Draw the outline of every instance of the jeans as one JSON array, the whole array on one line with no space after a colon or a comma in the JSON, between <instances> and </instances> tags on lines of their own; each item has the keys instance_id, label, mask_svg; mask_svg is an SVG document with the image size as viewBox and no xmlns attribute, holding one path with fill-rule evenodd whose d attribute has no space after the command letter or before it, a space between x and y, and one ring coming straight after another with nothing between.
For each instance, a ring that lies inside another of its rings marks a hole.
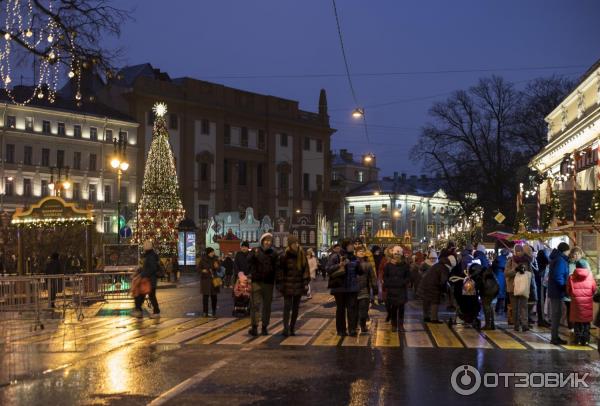
<instances>
[{"instance_id":1,"label":"jeans","mask_svg":"<svg viewBox=\"0 0 600 406\"><path fill-rule=\"evenodd\" d=\"M338 335L346 334L347 330L351 334L356 333L358 321L358 308L357 292L344 292L342 293L334 293L334 296L336 304L336 328Z\"/></svg>"},{"instance_id":2,"label":"jeans","mask_svg":"<svg viewBox=\"0 0 600 406\"><path fill-rule=\"evenodd\" d=\"M269 325L270 319L274 285L261 282L252 282L251 299L251 320L252 326L257 326L261 321L263 327L267 327Z\"/></svg>"},{"instance_id":3,"label":"jeans","mask_svg":"<svg viewBox=\"0 0 600 406\"><path fill-rule=\"evenodd\" d=\"M390 306L391 312L391 323L393 327L397 327L398 325L402 326L404 322L404 315L405 305L406 304L403 303L399 304L395 304Z\"/></svg>"},{"instance_id":4,"label":"jeans","mask_svg":"<svg viewBox=\"0 0 600 406\"><path fill-rule=\"evenodd\" d=\"M159 305L156 296L156 287L152 287L152 289L148 296L152 306L154 315L155 314L159 314L160 312ZM142 310L142 306L145 299L145 295L137 295L134 300L135 304L135 308L140 311Z\"/></svg>"},{"instance_id":5,"label":"jeans","mask_svg":"<svg viewBox=\"0 0 600 406\"><path fill-rule=\"evenodd\" d=\"M557 341L560 339L559 334L559 328L562 315L562 309L563 303L562 299L550 298L551 312L551 338L553 341Z\"/></svg>"},{"instance_id":6,"label":"jeans","mask_svg":"<svg viewBox=\"0 0 600 406\"><path fill-rule=\"evenodd\" d=\"M435 321L439 320L438 319L438 312L439 304L436 303L432 303L431 301L424 299L422 304L423 306L423 318Z\"/></svg>"},{"instance_id":7,"label":"jeans","mask_svg":"<svg viewBox=\"0 0 600 406\"><path fill-rule=\"evenodd\" d=\"M217 295L202 295L203 305L203 310L204 314L208 314L208 308L209 296L211 300L212 310L213 317L214 316L216 315L217 303Z\"/></svg>"},{"instance_id":8,"label":"jeans","mask_svg":"<svg viewBox=\"0 0 600 406\"><path fill-rule=\"evenodd\" d=\"M513 317L514 327L516 331L519 327L528 328L528 298L524 296L514 296L513 294L512 299L514 300L512 308L513 310Z\"/></svg>"},{"instance_id":9,"label":"jeans","mask_svg":"<svg viewBox=\"0 0 600 406\"><path fill-rule=\"evenodd\" d=\"M590 342L590 323L575 322L574 324L575 338L576 343L581 344L586 344Z\"/></svg>"},{"instance_id":10,"label":"jeans","mask_svg":"<svg viewBox=\"0 0 600 406\"><path fill-rule=\"evenodd\" d=\"M293 332L298 317L301 295L285 295L284 298L283 321L284 331L289 332L291 328ZM291 322L290 319L290 312L291 314Z\"/></svg>"},{"instance_id":11,"label":"jeans","mask_svg":"<svg viewBox=\"0 0 600 406\"><path fill-rule=\"evenodd\" d=\"M358 300L359 326L360 324L361 329L365 331L367 330L366 325L367 322L369 317L368 316L370 302L370 298L363 298Z\"/></svg>"}]
</instances>

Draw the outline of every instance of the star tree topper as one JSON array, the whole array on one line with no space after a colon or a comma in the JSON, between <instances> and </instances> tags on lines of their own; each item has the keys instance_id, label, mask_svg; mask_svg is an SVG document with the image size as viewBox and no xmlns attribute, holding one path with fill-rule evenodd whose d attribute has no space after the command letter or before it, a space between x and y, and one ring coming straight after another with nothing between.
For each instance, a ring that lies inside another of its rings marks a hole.
<instances>
[{"instance_id":1,"label":"star tree topper","mask_svg":"<svg viewBox=\"0 0 600 406\"><path fill-rule=\"evenodd\" d=\"M157 117L162 117L166 115L167 111L167 105L163 102L156 102L153 107L153 111Z\"/></svg>"}]
</instances>

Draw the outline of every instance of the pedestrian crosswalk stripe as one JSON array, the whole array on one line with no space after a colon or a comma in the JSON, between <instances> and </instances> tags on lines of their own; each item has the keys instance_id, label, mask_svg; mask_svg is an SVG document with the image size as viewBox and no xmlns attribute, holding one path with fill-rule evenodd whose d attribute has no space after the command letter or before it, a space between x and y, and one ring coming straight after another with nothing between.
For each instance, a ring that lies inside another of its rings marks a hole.
<instances>
[{"instance_id":1,"label":"pedestrian crosswalk stripe","mask_svg":"<svg viewBox=\"0 0 600 406\"><path fill-rule=\"evenodd\" d=\"M399 336L397 332L391 332L391 324L387 324L382 320L378 320L375 341L375 347L400 347L400 340Z\"/></svg>"},{"instance_id":2,"label":"pedestrian crosswalk stripe","mask_svg":"<svg viewBox=\"0 0 600 406\"><path fill-rule=\"evenodd\" d=\"M536 350L560 350L561 348L550 343L547 340L533 332L529 331L525 332L506 332L516 337L522 341L528 346Z\"/></svg>"},{"instance_id":3,"label":"pedestrian crosswalk stripe","mask_svg":"<svg viewBox=\"0 0 600 406\"><path fill-rule=\"evenodd\" d=\"M179 323L171 326L165 327L164 326L154 331L149 334L142 337L142 340L147 343L152 343L175 334L180 333L207 323L213 319L205 317L199 317L201 318L184 319Z\"/></svg>"},{"instance_id":4,"label":"pedestrian crosswalk stripe","mask_svg":"<svg viewBox=\"0 0 600 406\"><path fill-rule=\"evenodd\" d=\"M459 337L466 346L468 348L483 348L490 349L494 347L476 330L464 327L465 326L455 326L454 330Z\"/></svg>"},{"instance_id":5,"label":"pedestrian crosswalk stripe","mask_svg":"<svg viewBox=\"0 0 600 406\"><path fill-rule=\"evenodd\" d=\"M233 318L219 318L221 319L212 320L197 327L194 327L190 329L176 334L172 336L161 339L155 342L154 344L180 344L186 341L199 336L217 328L221 327L226 324L234 320Z\"/></svg>"},{"instance_id":6,"label":"pedestrian crosswalk stripe","mask_svg":"<svg viewBox=\"0 0 600 406\"><path fill-rule=\"evenodd\" d=\"M336 320L332 319L318 336L312 345L319 346L336 346L340 343L340 338L337 334L336 327Z\"/></svg>"},{"instance_id":7,"label":"pedestrian crosswalk stripe","mask_svg":"<svg viewBox=\"0 0 600 406\"><path fill-rule=\"evenodd\" d=\"M563 345L560 347L562 347L568 350L583 351L592 351L593 349L592 347L588 346L569 345Z\"/></svg>"},{"instance_id":8,"label":"pedestrian crosswalk stripe","mask_svg":"<svg viewBox=\"0 0 600 406\"><path fill-rule=\"evenodd\" d=\"M369 334L359 334L355 337L352 337L348 336L344 337L343 341L342 342L342 346L347 347L363 347L367 346L369 342L370 336Z\"/></svg>"},{"instance_id":9,"label":"pedestrian crosswalk stripe","mask_svg":"<svg viewBox=\"0 0 600 406\"><path fill-rule=\"evenodd\" d=\"M317 318L312 318L307 321L297 330L296 335L287 338L281 342L281 345L304 345L308 344L313 337L325 326L329 319Z\"/></svg>"},{"instance_id":10,"label":"pedestrian crosswalk stripe","mask_svg":"<svg viewBox=\"0 0 600 406\"><path fill-rule=\"evenodd\" d=\"M275 327L270 329L269 331L269 335L265 336L260 336L256 338L249 342L249 345L255 346L261 344L265 342L274 336L282 332L283 328L283 324L278 322L282 319L275 319L274 323L271 324L276 326Z\"/></svg>"},{"instance_id":11,"label":"pedestrian crosswalk stripe","mask_svg":"<svg viewBox=\"0 0 600 406\"><path fill-rule=\"evenodd\" d=\"M524 350L527 348L506 333L500 330L487 330L484 335L488 338L501 349L511 349Z\"/></svg>"},{"instance_id":12,"label":"pedestrian crosswalk stripe","mask_svg":"<svg viewBox=\"0 0 600 406\"><path fill-rule=\"evenodd\" d=\"M433 344L430 338L427 333L423 330L424 331L407 331L403 333L406 343L407 347L420 348L432 348Z\"/></svg>"},{"instance_id":13,"label":"pedestrian crosswalk stripe","mask_svg":"<svg viewBox=\"0 0 600 406\"><path fill-rule=\"evenodd\" d=\"M221 328L214 329L214 330L202 335L201 336L190 341L190 344L211 344L222 339L239 330L240 329L244 329L250 326L250 320L246 319L239 319L235 321L226 325Z\"/></svg>"},{"instance_id":14,"label":"pedestrian crosswalk stripe","mask_svg":"<svg viewBox=\"0 0 600 406\"><path fill-rule=\"evenodd\" d=\"M218 342L217 344L229 344L236 345L244 344L252 340L254 337L250 335L246 329L241 329L241 330L230 336ZM273 334L277 334L277 328L273 329L273 327L278 325L281 321L281 318L271 319L271 324L270 334L267 336L262 336L255 338L255 340L261 339L261 343L267 340L273 336Z\"/></svg>"},{"instance_id":15,"label":"pedestrian crosswalk stripe","mask_svg":"<svg viewBox=\"0 0 600 406\"><path fill-rule=\"evenodd\" d=\"M446 324L427 323L427 327L428 327L438 347L451 348L463 348L463 344L461 342L454 334Z\"/></svg>"}]
</instances>

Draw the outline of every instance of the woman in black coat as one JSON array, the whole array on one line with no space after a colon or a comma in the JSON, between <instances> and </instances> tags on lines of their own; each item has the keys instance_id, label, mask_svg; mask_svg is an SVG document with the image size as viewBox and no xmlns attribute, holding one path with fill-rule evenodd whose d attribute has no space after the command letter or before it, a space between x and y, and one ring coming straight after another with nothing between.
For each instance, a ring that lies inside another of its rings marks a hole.
<instances>
[{"instance_id":1,"label":"woman in black coat","mask_svg":"<svg viewBox=\"0 0 600 406\"><path fill-rule=\"evenodd\" d=\"M284 300L283 323L284 327L283 336L295 335L295 326L298 316L300 300L302 296L307 290L310 279L310 274L307 259L295 236L291 235L288 238L288 247L281 257L279 267L277 271L277 281L278 289L283 296Z\"/></svg>"},{"instance_id":2,"label":"woman in black coat","mask_svg":"<svg viewBox=\"0 0 600 406\"><path fill-rule=\"evenodd\" d=\"M392 250L392 260L384 266L383 285L387 292L386 304L389 304L391 318L392 331L395 332L403 328L404 316L404 307L407 300L407 288L410 281L410 266L404 257L400 246L395 246Z\"/></svg>"},{"instance_id":3,"label":"woman in black coat","mask_svg":"<svg viewBox=\"0 0 600 406\"><path fill-rule=\"evenodd\" d=\"M220 286L216 286L213 282L214 279L220 279L218 275L220 268L220 261L216 256L213 248L208 247L206 250L206 255L201 259L200 266L200 274L201 278L200 282L203 305L203 312L205 317L209 317L208 306L208 301L210 296L212 308L212 317L216 317L217 301L217 296L220 291Z\"/></svg>"}]
</instances>

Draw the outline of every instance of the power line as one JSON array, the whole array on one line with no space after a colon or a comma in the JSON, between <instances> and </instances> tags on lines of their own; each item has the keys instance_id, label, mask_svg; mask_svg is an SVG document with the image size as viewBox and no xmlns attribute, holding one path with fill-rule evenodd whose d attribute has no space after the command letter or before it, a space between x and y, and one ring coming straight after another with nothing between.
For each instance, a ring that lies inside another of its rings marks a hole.
<instances>
[{"instance_id":1,"label":"power line","mask_svg":"<svg viewBox=\"0 0 600 406\"><path fill-rule=\"evenodd\" d=\"M474 73L505 72L533 71L548 70L558 70L580 68L585 68L590 65L580 65L544 66L522 67L477 68L434 70L391 71L389 72L371 72L355 73L351 76L358 77L380 77L401 76L424 75L438 75L451 74ZM346 78L348 73L338 73L286 74L246 74L238 73L224 75L211 75L201 77L204 79L302 79L325 78Z\"/></svg>"},{"instance_id":2,"label":"power line","mask_svg":"<svg viewBox=\"0 0 600 406\"><path fill-rule=\"evenodd\" d=\"M336 2L335 0L332 0L337 29L340 45L345 67L346 75L353 99L355 104L355 108L361 108L361 113L362 121L364 126L365 136L368 142L370 142L366 117L364 110L360 105L358 101L350 72L349 64L344 45L342 32Z\"/></svg>"}]
</instances>

